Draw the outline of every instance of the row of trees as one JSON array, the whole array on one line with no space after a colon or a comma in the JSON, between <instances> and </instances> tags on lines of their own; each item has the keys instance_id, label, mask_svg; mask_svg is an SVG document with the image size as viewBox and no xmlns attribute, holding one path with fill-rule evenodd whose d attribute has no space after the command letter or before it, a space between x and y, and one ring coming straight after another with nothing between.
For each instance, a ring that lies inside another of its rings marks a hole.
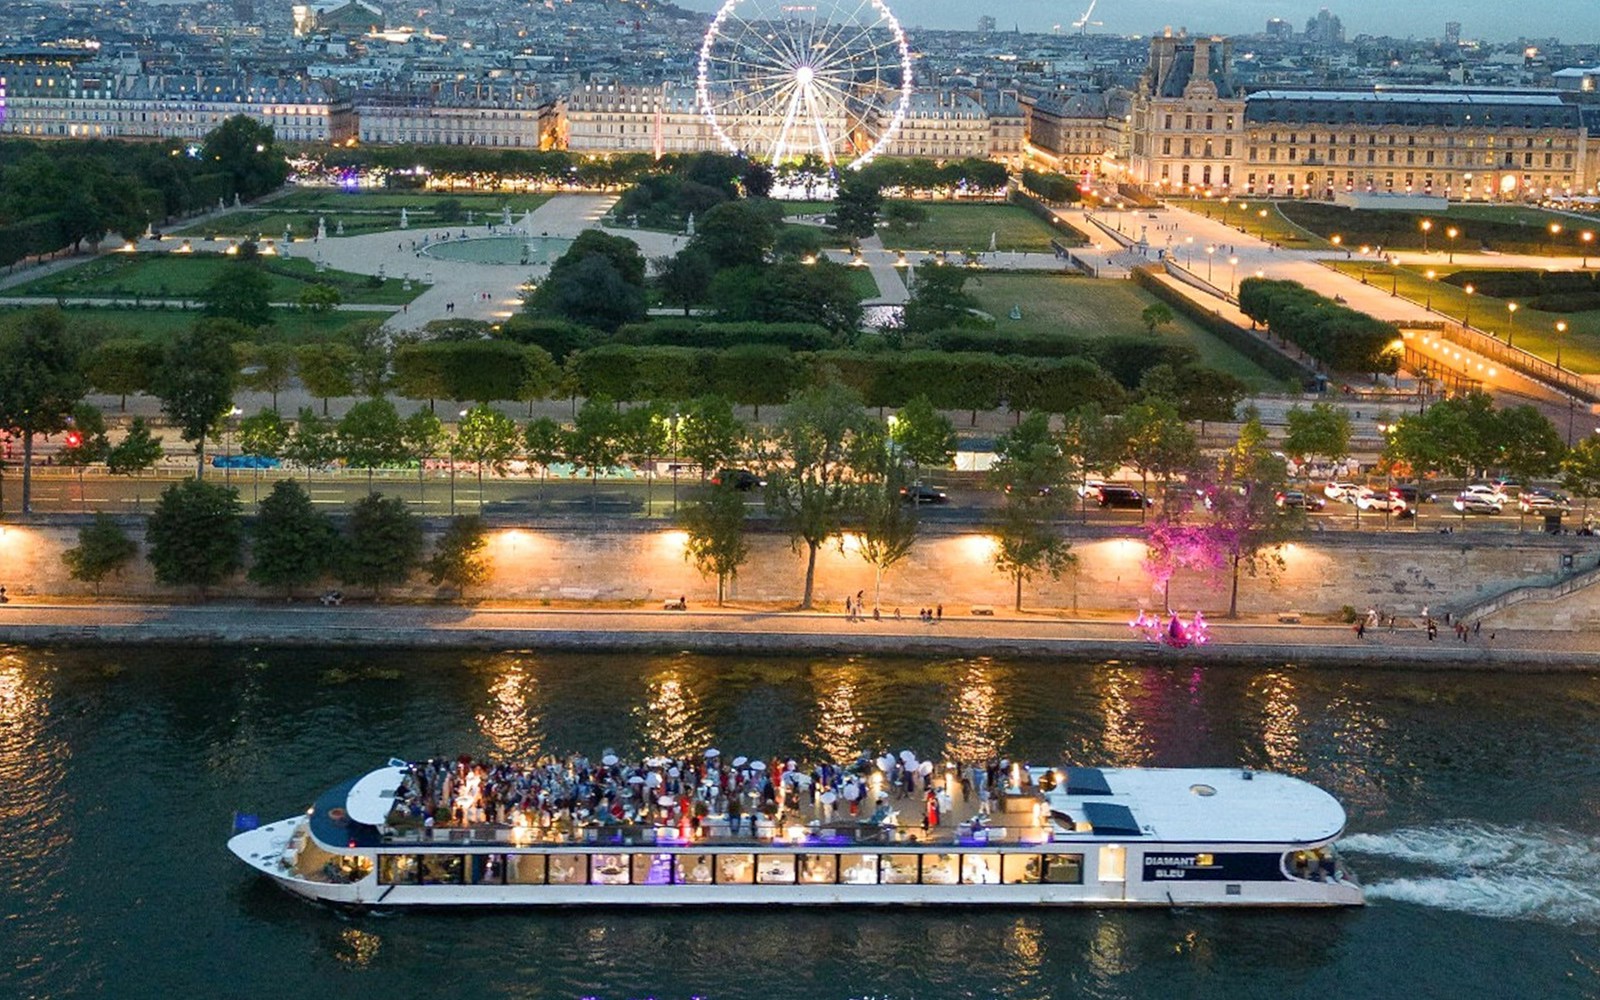
<instances>
[{"instance_id":1,"label":"row of trees","mask_svg":"<svg viewBox=\"0 0 1600 1000\"><path fill-rule=\"evenodd\" d=\"M244 521L236 489L191 479L166 488L147 522L148 559L159 583L194 588L202 595L246 569L246 548L249 552L247 578L253 583L291 596L332 576L346 585L367 588L375 596L406 581L421 568L435 586L450 586L459 594L489 578L484 523L476 516L454 517L426 560L423 524L403 501L373 493L356 502L341 523L314 507L303 486L292 480L278 481L250 525ZM101 514L80 531L78 545L62 554L71 576L98 587L107 576L118 573L138 555L138 547L114 518Z\"/></svg>"},{"instance_id":2,"label":"row of trees","mask_svg":"<svg viewBox=\"0 0 1600 1000\"><path fill-rule=\"evenodd\" d=\"M1399 369L1400 353L1395 347L1400 335L1396 326L1335 302L1308 289L1296 281L1250 277L1239 283L1239 308L1255 322L1265 324L1272 333L1301 347L1307 354L1335 370L1357 372L1392 373Z\"/></svg>"}]
</instances>

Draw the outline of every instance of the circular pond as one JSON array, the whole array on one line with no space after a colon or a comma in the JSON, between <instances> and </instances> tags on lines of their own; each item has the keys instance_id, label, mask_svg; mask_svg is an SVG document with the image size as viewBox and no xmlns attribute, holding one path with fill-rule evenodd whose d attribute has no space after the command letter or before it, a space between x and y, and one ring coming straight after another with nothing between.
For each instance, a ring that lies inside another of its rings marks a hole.
<instances>
[{"instance_id":1,"label":"circular pond","mask_svg":"<svg viewBox=\"0 0 1600 1000\"><path fill-rule=\"evenodd\" d=\"M572 244L572 239L556 237L493 236L479 238L459 239L429 244L423 251L427 256L442 260L488 264L531 265L550 264Z\"/></svg>"}]
</instances>

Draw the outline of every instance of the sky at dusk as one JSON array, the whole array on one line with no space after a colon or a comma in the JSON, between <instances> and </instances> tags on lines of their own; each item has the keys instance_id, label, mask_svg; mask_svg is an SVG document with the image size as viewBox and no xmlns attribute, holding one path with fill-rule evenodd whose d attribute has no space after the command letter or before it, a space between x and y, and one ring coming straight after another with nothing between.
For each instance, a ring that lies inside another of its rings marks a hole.
<instances>
[{"instance_id":1,"label":"sky at dusk","mask_svg":"<svg viewBox=\"0 0 1600 1000\"><path fill-rule=\"evenodd\" d=\"M1280 17L1303 29L1306 20L1324 6L1341 18L1349 37L1362 33L1400 37L1441 38L1446 20L1460 21L1463 38L1482 38L1493 41L1557 36L1566 41L1600 42L1600 0L1539 0L1520 4L1507 0L1226 0L1099 0L1093 19L1104 23L1091 31L1126 35L1158 33L1164 26L1187 27L1191 33L1239 34L1260 32L1269 18ZM1009 30L1014 24L1025 31L1047 31L1057 23L1067 30L1088 5L1089 0L980 0L885 0L905 27L975 29L979 15L994 15L998 27ZM715 10L719 0L676 0L685 8Z\"/></svg>"}]
</instances>

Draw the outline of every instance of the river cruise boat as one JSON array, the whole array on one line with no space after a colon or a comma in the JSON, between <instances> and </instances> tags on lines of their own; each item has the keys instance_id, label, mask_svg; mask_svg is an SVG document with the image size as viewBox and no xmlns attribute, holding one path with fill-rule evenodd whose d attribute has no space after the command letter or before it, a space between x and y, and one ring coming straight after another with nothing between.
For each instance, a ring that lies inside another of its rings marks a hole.
<instances>
[{"instance_id":1,"label":"river cruise boat","mask_svg":"<svg viewBox=\"0 0 1600 1000\"><path fill-rule=\"evenodd\" d=\"M306 813L260 826L241 816L228 846L243 862L289 891L312 900L360 907L745 904L1173 906L1352 906L1363 904L1363 890L1334 849L1346 823L1342 805L1321 788L1291 776L1236 768L1185 769L1003 766L984 771L883 758L849 769L810 770L735 757L735 767L650 759L630 767L612 765L581 771L555 805L534 780L467 763L409 764L399 760L328 789ZM484 788L502 793L486 807Z\"/></svg>"}]
</instances>

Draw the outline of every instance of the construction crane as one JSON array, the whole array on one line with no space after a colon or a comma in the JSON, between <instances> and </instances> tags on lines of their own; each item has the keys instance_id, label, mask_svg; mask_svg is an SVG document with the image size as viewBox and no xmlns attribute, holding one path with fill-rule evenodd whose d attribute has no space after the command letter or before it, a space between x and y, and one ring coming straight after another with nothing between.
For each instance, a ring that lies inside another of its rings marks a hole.
<instances>
[{"instance_id":1,"label":"construction crane","mask_svg":"<svg viewBox=\"0 0 1600 1000\"><path fill-rule=\"evenodd\" d=\"M1072 27L1078 30L1078 34L1086 34L1088 26L1102 26L1103 22L1090 20L1099 0L1092 0L1084 13L1080 18L1073 22Z\"/></svg>"}]
</instances>

